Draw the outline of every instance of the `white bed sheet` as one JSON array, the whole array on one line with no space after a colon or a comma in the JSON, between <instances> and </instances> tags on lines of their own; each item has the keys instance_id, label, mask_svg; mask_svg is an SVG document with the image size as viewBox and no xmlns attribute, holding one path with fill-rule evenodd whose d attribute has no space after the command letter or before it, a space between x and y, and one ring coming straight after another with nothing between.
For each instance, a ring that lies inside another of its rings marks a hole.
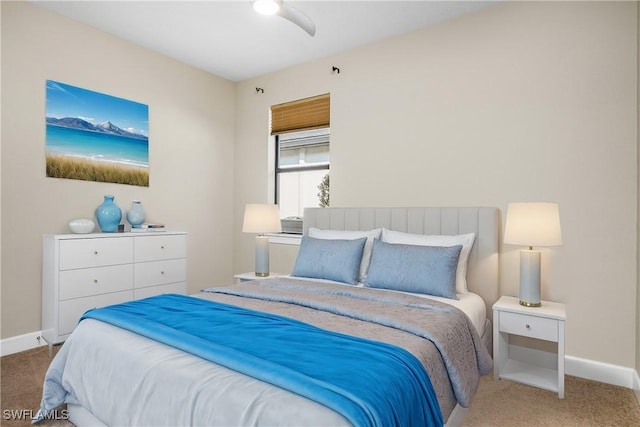
<instances>
[{"instance_id":1,"label":"white bed sheet","mask_svg":"<svg viewBox=\"0 0 640 427\"><path fill-rule=\"evenodd\" d=\"M80 323L56 357L66 357L66 364L74 367L63 371L62 383L65 389L74 391L74 398L67 402L80 405L104 425L169 426L185 425L204 426L351 426L343 416L324 406L304 397L205 360L193 355L109 324L92 319L87 319ZM76 421L71 412L71 423Z\"/></svg>"}]
</instances>

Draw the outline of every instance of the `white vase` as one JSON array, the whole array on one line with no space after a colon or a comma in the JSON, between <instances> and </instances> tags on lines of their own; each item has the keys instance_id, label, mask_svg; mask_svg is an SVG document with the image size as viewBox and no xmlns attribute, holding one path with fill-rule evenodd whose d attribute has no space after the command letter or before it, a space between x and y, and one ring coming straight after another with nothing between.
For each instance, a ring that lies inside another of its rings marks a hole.
<instances>
[{"instance_id":1,"label":"white vase","mask_svg":"<svg viewBox=\"0 0 640 427\"><path fill-rule=\"evenodd\" d=\"M127 213L126 218L133 228L138 228L144 223L145 219L145 211L142 205L140 200L132 200L131 207Z\"/></svg>"}]
</instances>

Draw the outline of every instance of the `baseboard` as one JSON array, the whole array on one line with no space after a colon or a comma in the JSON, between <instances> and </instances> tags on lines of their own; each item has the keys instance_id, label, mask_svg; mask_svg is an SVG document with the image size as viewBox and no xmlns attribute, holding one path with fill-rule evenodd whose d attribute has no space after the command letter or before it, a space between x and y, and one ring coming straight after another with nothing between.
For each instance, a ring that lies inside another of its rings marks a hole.
<instances>
[{"instance_id":1,"label":"baseboard","mask_svg":"<svg viewBox=\"0 0 640 427\"><path fill-rule=\"evenodd\" d=\"M638 375L638 371L634 371L634 383L633 388L636 399L637 404L640 406L640 376Z\"/></svg>"},{"instance_id":2,"label":"baseboard","mask_svg":"<svg viewBox=\"0 0 640 427\"><path fill-rule=\"evenodd\" d=\"M4 356L28 350L41 346L47 345L45 341L41 336L41 331L37 331L21 335L0 340L0 356Z\"/></svg>"},{"instance_id":3,"label":"baseboard","mask_svg":"<svg viewBox=\"0 0 640 427\"><path fill-rule=\"evenodd\" d=\"M634 369L595 361L571 356L565 356L565 370L566 374L578 377L628 388L633 389L634 385L634 379L638 374Z\"/></svg>"}]
</instances>

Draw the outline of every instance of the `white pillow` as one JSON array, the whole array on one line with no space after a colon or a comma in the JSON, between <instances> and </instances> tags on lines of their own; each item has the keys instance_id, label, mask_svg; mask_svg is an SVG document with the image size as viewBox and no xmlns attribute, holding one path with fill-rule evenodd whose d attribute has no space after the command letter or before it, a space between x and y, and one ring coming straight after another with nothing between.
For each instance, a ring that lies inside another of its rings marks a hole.
<instances>
[{"instance_id":1,"label":"white pillow","mask_svg":"<svg viewBox=\"0 0 640 427\"><path fill-rule=\"evenodd\" d=\"M456 293L468 293L467 287L466 276L468 264L468 260L475 238L475 233L471 233L458 235L428 235L414 234L382 229L381 240L387 243L393 243L426 246L442 246L447 247L459 245L463 246L459 256L456 274Z\"/></svg>"},{"instance_id":2,"label":"white pillow","mask_svg":"<svg viewBox=\"0 0 640 427\"><path fill-rule=\"evenodd\" d=\"M379 239L381 234L381 229L376 229L364 231L340 230L321 229L315 228L309 228L308 233L309 237L320 239L328 239L353 240L365 237L367 238L364 248L360 268L358 283L364 283L366 279L370 261L374 239Z\"/></svg>"}]
</instances>

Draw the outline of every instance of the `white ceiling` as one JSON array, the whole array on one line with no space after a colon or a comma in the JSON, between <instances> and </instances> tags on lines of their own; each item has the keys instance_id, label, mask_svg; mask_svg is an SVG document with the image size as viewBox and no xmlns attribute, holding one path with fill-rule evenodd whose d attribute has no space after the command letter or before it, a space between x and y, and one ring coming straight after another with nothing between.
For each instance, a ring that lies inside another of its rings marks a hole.
<instances>
[{"instance_id":1,"label":"white ceiling","mask_svg":"<svg viewBox=\"0 0 640 427\"><path fill-rule=\"evenodd\" d=\"M439 23L493 5L493 1L437 1L423 0L365 1L288 1L287 3L302 11L314 21L318 32L312 37L295 25L279 16L263 16L255 13L249 0L207 1L117 1L113 0L95 1L32 1L34 3L75 20L232 81L240 81L295 65Z\"/></svg>"}]
</instances>

